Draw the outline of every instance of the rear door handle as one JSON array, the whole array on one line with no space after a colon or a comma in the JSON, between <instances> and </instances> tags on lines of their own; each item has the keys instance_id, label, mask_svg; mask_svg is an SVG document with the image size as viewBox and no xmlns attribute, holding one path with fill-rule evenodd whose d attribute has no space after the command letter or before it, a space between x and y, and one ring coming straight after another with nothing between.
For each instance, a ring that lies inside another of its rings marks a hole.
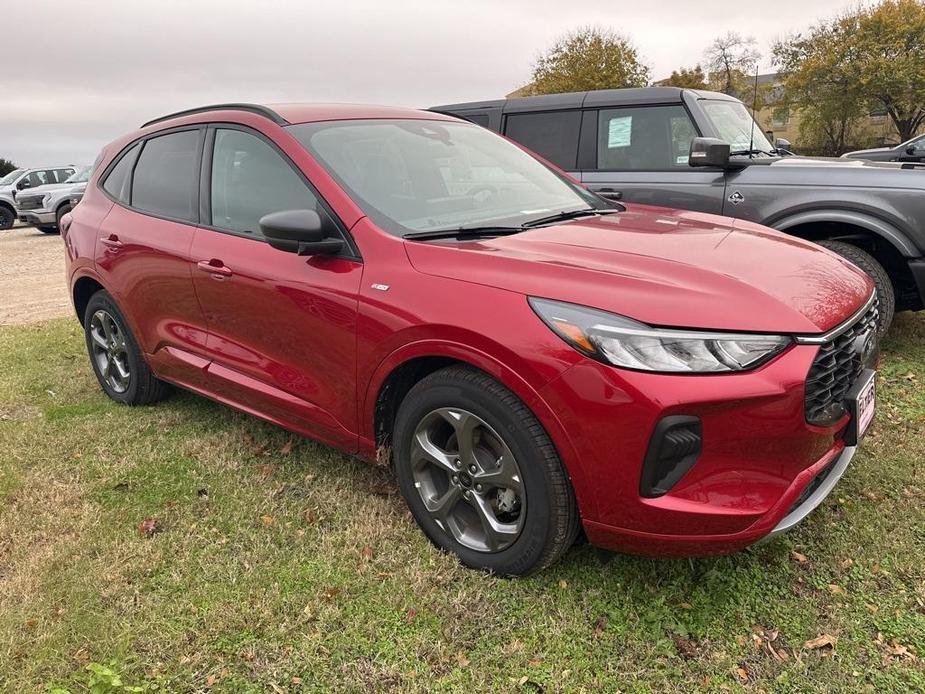
<instances>
[{"instance_id":1,"label":"rear door handle","mask_svg":"<svg viewBox=\"0 0 925 694\"><path fill-rule=\"evenodd\" d=\"M222 261L218 259L212 259L210 260L204 260L197 262L197 267L198 269L211 274L218 279L232 276L233 273L231 269L224 265Z\"/></svg>"},{"instance_id":2,"label":"rear door handle","mask_svg":"<svg viewBox=\"0 0 925 694\"><path fill-rule=\"evenodd\" d=\"M125 245L118 238L115 234L111 234L110 236L106 237L102 237L100 240L102 244L111 249L120 249Z\"/></svg>"},{"instance_id":3,"label":"rear door handle","mask_svg":"<svg viewBox=\"0 0 925 694\"><path fill-rule=\"evenodd\" d=\"M610 187L602 187L597 189L593 192L595 192L602 197L612 200L621 200L623 196L622 192Z\"/></svg>"}]
</instances>

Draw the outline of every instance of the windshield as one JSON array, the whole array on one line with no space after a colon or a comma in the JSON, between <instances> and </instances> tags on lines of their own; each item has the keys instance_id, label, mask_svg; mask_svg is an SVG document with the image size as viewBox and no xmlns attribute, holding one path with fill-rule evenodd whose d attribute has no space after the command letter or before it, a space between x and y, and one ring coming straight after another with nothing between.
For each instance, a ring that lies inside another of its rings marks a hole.
<instances>
[{"instance_id":1,"label":"windshield","mask_svg":"<svg viewBox=\"0 0 925 694\"><path fill-rule=\"evenodd\" d=\"M26 170L22 169L16 169L0 179L0 185L8 185L12 184L15 179Z\"/></svg>"},{"instance_id":2,"label":"windshield","mask_svg":"<svg viewBox=\"0 0 925 694\"><path fill-rule=\"evenodd\" d=\"M88 181L92 171L92 167L86 167L79 170L64 181L64 183L83 183Z\"/></svg>"},{"instance_id":3,"label":"windshield","mask_svg":"<svg viewBox=\"0 0 925 694\"><path fill-rule=\"evenodd\" d=\"M702 100L700 103L717 133L719 138L729 143L733 154L737 152L747 152L752 149L770 153L774 149L760 128L744 105L737 101L713 100Z\"/></svg>"},{"instance_id":4,"label":"windshield","mask_svg":"<svg viewBox=\"0 0 925 694\"><path fill-rule=\"evenodd\" d=\"M334 177L364 211L381 227L394 235L480 226L516 226L562 212L592 208L612 209L605 201L566 179L503 138L480 127L467 123L407 119L397 120L380 119L308 123L288 127L290 131Z\"/></svg>"}]
</instances>

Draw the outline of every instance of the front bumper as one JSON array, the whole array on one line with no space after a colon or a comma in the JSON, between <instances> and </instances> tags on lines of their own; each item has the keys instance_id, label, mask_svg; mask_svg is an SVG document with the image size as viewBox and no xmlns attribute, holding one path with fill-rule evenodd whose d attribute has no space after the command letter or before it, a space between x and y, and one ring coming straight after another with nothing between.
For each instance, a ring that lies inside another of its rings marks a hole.
<instances>
[{"instance_id":1,"label":"front bumper","mask_svg":"<svg viewBox=\"0 0 925 694\"><path fill-rule=\"evenodd\" d=\"M56 224L56 216L54 211L31 210L27 211L18 211L18 216L21 221L28 224L37 225L52 225Z\"/></svg>"},{"instance_id":2,"label":"front bumper","mask_svg":"<svg viewBox=\"0 0 925 694\"><path fill-rule=\"evenodd\" d=\"M813 345L794 345L769 363L752 372L723 375L685 376L631 372L586 360L574 366L545 388L541 396L559 416L577 458L565 461L567 468L580 467L580 474L572 474L587 536L593 544L618 551L664 556L712 555L733 552L789 529L819 505L845 471L855 448L846 446L843 437L849 419L847 415L826 428L808 424L805 417L805 380L819 347ZM702 448L695 464L664 494L651 499L640 495L643 462L656 425L667 416L698 417L702 428ZM804 499L800 496L824 471L829 474Z\"/></svg>"}]
</instances>

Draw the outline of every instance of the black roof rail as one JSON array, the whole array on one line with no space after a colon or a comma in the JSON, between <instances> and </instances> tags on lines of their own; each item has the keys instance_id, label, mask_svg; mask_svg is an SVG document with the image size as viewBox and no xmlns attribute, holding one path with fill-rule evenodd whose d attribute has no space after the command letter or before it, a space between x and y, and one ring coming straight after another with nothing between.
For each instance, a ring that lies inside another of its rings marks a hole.
<instances>
[{"instance_id":1,"label":"black roof rail","mask_svg":"<svg viewBox=\"0 0 925 694\"><path fill-rule=\"evenodd\" d=\"M263 116L271 120L278 125L289 125L289 123L277 113L271 109L265 106L255 104L237 103L229 103L227 104L219 104L200 107L184 110L159 117L144 123L141 127L143 128L151 125L178 117L219 110L232 110L243 111Z\"/></svg>"}]
</instances>

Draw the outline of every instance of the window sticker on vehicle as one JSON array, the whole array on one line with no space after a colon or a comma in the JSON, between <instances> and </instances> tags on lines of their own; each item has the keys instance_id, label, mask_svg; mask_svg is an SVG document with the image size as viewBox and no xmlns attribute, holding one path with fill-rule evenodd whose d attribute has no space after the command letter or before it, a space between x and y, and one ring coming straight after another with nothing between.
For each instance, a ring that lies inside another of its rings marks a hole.
<instances>
[{"instance_id":1,"label":"window sticker on vehicle","mask_svg":"<svg viewBox=\"0 0 925 694\"><path fill-rule=\"evenodd\" d=\"M632 116L624 116L610 119L608 126L608 148L616 148L627 147L631 145Z\"/></svg>"},{"instance_id":2,"label":"window sticker on vehicle","mask_svg":"<svg viewBox=\"0 0 925 694\"><path fill-rule=\"evenodd\" d=\"M686 155L681 155L676 157L676 164L679 165L684 165L689 163L689 155L685 154Z\"/></svg>"}]
</instances>

